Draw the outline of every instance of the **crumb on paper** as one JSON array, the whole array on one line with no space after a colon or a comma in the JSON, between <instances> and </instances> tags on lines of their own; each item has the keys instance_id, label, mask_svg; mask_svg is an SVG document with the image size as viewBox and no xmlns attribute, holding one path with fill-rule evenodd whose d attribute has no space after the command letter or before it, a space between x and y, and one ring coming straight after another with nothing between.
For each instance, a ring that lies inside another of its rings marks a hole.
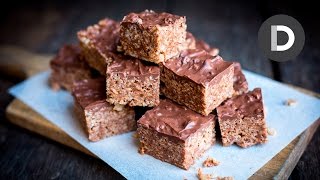
<instances>
[{"instance_id":1,"label":"crumb on paper","mask_svg":"<svg viewBox=\"0 0 320 180\"><path fill-rule=\"evenodd\" d=\"M206 167L210 167L217 166L221 163L215 159L211 157L209 157L203 162L203 166Z\"/></svg>"},{"instance_id":2,"label":"crumb on paper","mask_svg":"<svg viewBox=\"0 0 320 180\"><path fill-rule=\"evenodd\" d=\"M293 106L297 105L297 101L293 99L288 99L283 103L287 106Z\"/></svg>"},{"instance_id":3,"label":"crumb on paper","mask_svg":"<svg viewBox=\"0 0 320 180\"><path fill-rule=\"evenodd\" d=\"M221 177L219 176L214 179L216 180L234 180L234 178L232 177Z\"/></svg>"},{"instance_id":4,"label":"crumb on paper","mask_svg":"<svg viewBox=\"0 0 320 180\"><path fill-rule=\"evenodd\" d=\"M55 91L59 91L61 88L59 84L54 82L51 82L50 85L54 92Z\"/></svg>"},{"instance_id":5,"label":"crumb on paper","mask_svg":"<svg viewBox=\"0 0 320 180\"><path fill-rule=\"evenodd\" d=\"M271 136L275 136L276 134L276 130L273 128L269 128L271 127L267 128L267 133Z\"/></svg>"},{"instance_id":6,"label":"crumb on paper","mask_svg":"<svg viewBox=\"0 0 320 180\"><path fill-rule=\"evenodd\" d=\"M205 174L203 173L201 168L199 168L197 174L198 179L201 180L208 180L213 179L213 175L211 174Z\"/></svg>"},{"instance_id":7,"label":"crumb on paper","mask_svg":"<svg viewBox=\"0 0 320 180\"><path fill-rule=\"evenodd\" d=\"M199 168L197 174L198 179L201 180L234 180L234 178L229 176L225 177L217 176L212 175L214 174L204 174L201 168Z\"/></svg>"},{"instance_id":8,"label":"crumb on paper","mask_svg":"<svg viewBox=\"0 0 320 180\"><path fill-rule=\"evenodd\" d=\"M145 150L143 146L140 146L139 150L138 148L138 152L142 155L144 155L145 154Z\"/></svg>"},{"instance_id":9,"label":"crumb on paper","mask_svg":"<svg viewBox=\"0 0 320 180\"><path fill-rule=\"evenodd\" d=\"M132 136L133 138L138 139L138 134L137 133L133 133Z\"/></svg>"}]
</instances>

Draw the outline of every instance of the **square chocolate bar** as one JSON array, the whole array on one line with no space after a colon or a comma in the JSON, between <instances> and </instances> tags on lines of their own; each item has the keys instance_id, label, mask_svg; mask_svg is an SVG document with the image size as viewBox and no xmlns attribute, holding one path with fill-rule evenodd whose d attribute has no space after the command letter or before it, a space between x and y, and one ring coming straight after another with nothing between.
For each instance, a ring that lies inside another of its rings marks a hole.
<instances>
[{"instance_id":1,"label":"square chocolate bar","mask_svg":"<svg viewBox=\"0 0 320 180\"><path fill-rule=\"evenodd\" d=\"M113 20L107 18L102 20L100 20L97 25L89 26L86 30L82 30L78 32L78 38L80 42L80 45L83 51L82 53L85 58L90 66L95 69L99 71L101 75L105 75L107 65L113 60L110 58L110 54L117 52L117 46L119 42L119 38L120 24Z\"/></svg>"},{"instance_id":2,"label":"square chocolate bar","mask_svg":"<svg viewBox=\"0 0 320 180\"><path fill-rule=\"evenodd\" d=\"M185 48L186 32L186 18L180 16L174 15L167 13L155 13L155 12L146 10L140 13L131 13L124 17L121 22L120 37L120 42L123 50L125 54L141 59L155 63L159 63L179 54L180 51Z\"/></svg>"},{"instance_id":3,"label":"square chocolate bar","mask_svg":"<svg viewBox=\"0 0 320 180\"><path fill-rule=\"evenodd\" d=\"M160 84L160 71L159 67L153 64L146 64L140 60L133 57L126 56L122 55L113 55L113 61L107 68L107 80L107 101L113 104L117 104L133 106L147 106L151 107L155 106L159 104Z\"/></svg>"},{"instance_id":4,"label":"square chocolate bar","mask_svg":"<svg viewBox=\"0 0 320 180\"><path fill-rule=\"evenodd\" d=\"M208 115L214 109L233 94L233 84L234 68L232 63L224 61L220 56L212 56L203 50L196 49L190 50L184 50L180 55L165 62L160 65L161 71L161 92L167 97L180 104L184 105L193 110L204 115Z\"/></svg>"},{"instance_id":5,"label":"square chocolate bar","mask_svg":"<svg viewBox=\"0 0 320 180\"><path fill-rule=\"evenodd\" d=\"M87 134L90 141L97 141L107 137L128 132L136 129L135 113L132 107L118 105L116 106L112 105L106 101L105 86L105 78L99 78L97 79L89 79L81 81L75 83L73 89L73 94L75 101L75 112L81 121Z\"/></svg>"},{"instance_id":6,"label":"square chocolate bar","mask_svg":"<svg viewBox=\"0 0 320 180\"><path fill-rule=\"evenodd\" d=\"M244 94L233 97L226 101L221 105L217 108L218 120L220 128L222 138L222 142L224 146L228 146L234 143L244 148L260 143L264 143L267 142L267 130L266 123L264 115L264 108L262 98L261 89L259 88L254 89L254 90Z\"/></svg>"},{"instance_id":7,"label":"square chocolate bar","mask_svg":"<svg viewBox=\"0 0 320 180\"><path fill-rule=\"evenodd\" d=\"M50 84L53 89L58 90L61 88L63 88L69 91L71 91L74 82L85 79L92 78L93 74L92 75L92 70L82 58L80 55L80 51L81 51L79 47L75 45L64 45L59 51L57 55L50 62L50 67L52 71L51 73L50 80Z\"/></svg>"},{"instance_id":8,"label":"square chocolate bar","mask_svg":"<svg viewBox=\"0 0 320 180\"><path fill-rule=\"evenodd\" d=\"M159 105L148 111L139 119L137 132L140 143L140 152L148 154L160 160L174 165L187 170L193 165L198 158L215 143L215 116L211 114L208 116L204 116L193 111L183 106L177 104L169 100L161 100Z\"/></svg>"}]
</instances>

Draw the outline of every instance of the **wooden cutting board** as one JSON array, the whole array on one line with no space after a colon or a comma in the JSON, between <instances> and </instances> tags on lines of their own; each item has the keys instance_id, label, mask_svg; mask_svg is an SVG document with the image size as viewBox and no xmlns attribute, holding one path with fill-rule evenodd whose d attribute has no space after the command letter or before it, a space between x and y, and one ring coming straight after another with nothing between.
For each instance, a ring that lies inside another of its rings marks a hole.
<instances>
[{"instance_id":1,"label":"wooden cutting board","mask_svg":"<svg viewBox=\"0 0 320 180\"><path fill-rule=\"evenodd\" d=\"M10 122L58 142L78 150L90 155L94 156L94 155L70 137L58 127L53 124L44 118L32 109L16 98L9 105L6 110L7 117ZM304 132L291 142L291 143L275 156L259 170L255 174L250 177L250 179L287 179L296 165L320 123L320 119L319 119ZM9 75L21 78L27 78L41 71L47 70L49 62L52 57L51 55L45 55L35 54L19 48L10 46L2 46L0 49L0 70ZM297 87L291 87L305 93L320 98L320 95L310 91Z\"/></svg>"}]
</instances>

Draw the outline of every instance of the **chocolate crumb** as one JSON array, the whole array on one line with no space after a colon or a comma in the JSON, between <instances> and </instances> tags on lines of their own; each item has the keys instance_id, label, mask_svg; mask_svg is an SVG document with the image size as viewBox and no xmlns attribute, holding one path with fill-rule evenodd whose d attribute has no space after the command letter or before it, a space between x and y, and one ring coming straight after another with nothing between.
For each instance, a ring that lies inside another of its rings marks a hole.
<instances>
[{"instance_id":1,"label":"chocolate crumb","mask_svg":"<svg viewBox=\"0 0 320 180\"><path fill-rule=\"evenodd\" d=\"M220 162L213 158L209 157L203 162L203 166L206 167L210 167L217 166L221 163Z\"/></svg>"},{"instance_id":2,"label":"chocolate crumb","mask_svg":"<svg viewBox=\"0 0 320 180\"><path fill-rule=\"evenodd\" d=\"M143 146L141 146L138 150L138 152L142 155L146 154L145 153L145 150Z\"/></svg>"},{"instance_id":3,"label":"chocolate crumb","mask_svg":"<svg viewBox=\"0 0 320 180\"><path fill-rule=\"evenodd\" d=\"M205 174L203 173L201 168L199 168L197 174L198 179L201 180L208 180L213 179L213 175L211 174Z\"/></svg>"},{"instance_id":4,"label":"chocolate crumb","mask_svg":"<svg viewBox=\"0 0 320 180\"><path fill-rule=\"evenodd\" d=\"M54 82L51 82L51 87L53 90L54 91L59 91L61 88L59 84Z\"/></svg>"},{"instance_id":5,"label":"chocolate crumb","mask_svg":"<svg viewBox=\"0 0 320 180\"><path fill-rule=\"evenodd\" d=\"M268 134L272 136L275 136L276 134L276 130L273 128L268 128L267 131Z\"/></svg>"},{"instance_id":6,"label":"chocolate crumb","mask_svg":"<svg viewBox=\"0 0 320 180\"><path fill-rule=\"evenodd\" d=\"M283 103L287 106L295 106L297 103L297 101L293 99L289 99L287 100Z\"/></svg>"},{"instance_id":7,"label":"chocolate crumb","mask_svg":"<svg viewBox=\"0 0 320 180\"><path fill-rule=\"evenodd\" d=\"M216 180L234 180L234 178L232 177L219 177L219 176L214 179Z\"/></svg>"},{"instance_id":8,"label":"chocolate crumb","mask_svg":"<svg viewBox=\"0 0 320 180\"><path fill-rule=\"evenodd\" d=\"M138 139L138 134L137 133L133 133L132 136L133 138Z\"/></svg>"}]
</instances>

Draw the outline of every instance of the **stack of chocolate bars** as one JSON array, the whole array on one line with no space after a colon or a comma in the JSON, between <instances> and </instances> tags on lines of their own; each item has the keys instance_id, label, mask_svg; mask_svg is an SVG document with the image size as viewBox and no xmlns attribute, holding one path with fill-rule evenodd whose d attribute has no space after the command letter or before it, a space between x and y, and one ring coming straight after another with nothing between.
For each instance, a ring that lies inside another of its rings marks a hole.
<instances>
[{"instance_id":1,"label":"stack of chocolate bars","mask_svg":"<svg viewBox=\"0 0 320 180\"><path fill-rule=\"evenodd\" d=\"M242 147L247 147L267 141L267 135L261 91L258 87L252 91L248 92L248 85L239 63L226 61L220 56L217 48L213 48L203 41L195 38L191 33L187 31L186 18L168 13L158 13L146 10L140 13L131 13L124 17L120 23L110 19L103 19L96 24L78 32L79 45L65 45L51 62L52 73L50 81L54 89L64 88L72 92L75 100L75 111L83 125L90 141L97 141L110 136L136 130L140 144L139 152L148 154L158 159L172 164L187 170L205 152L214 145L216 138L216 128L221 135L223 145L228 146L234 143ZM144 115L136 122L134 106L149 107Z\"/></svg>"}]
</instances>

